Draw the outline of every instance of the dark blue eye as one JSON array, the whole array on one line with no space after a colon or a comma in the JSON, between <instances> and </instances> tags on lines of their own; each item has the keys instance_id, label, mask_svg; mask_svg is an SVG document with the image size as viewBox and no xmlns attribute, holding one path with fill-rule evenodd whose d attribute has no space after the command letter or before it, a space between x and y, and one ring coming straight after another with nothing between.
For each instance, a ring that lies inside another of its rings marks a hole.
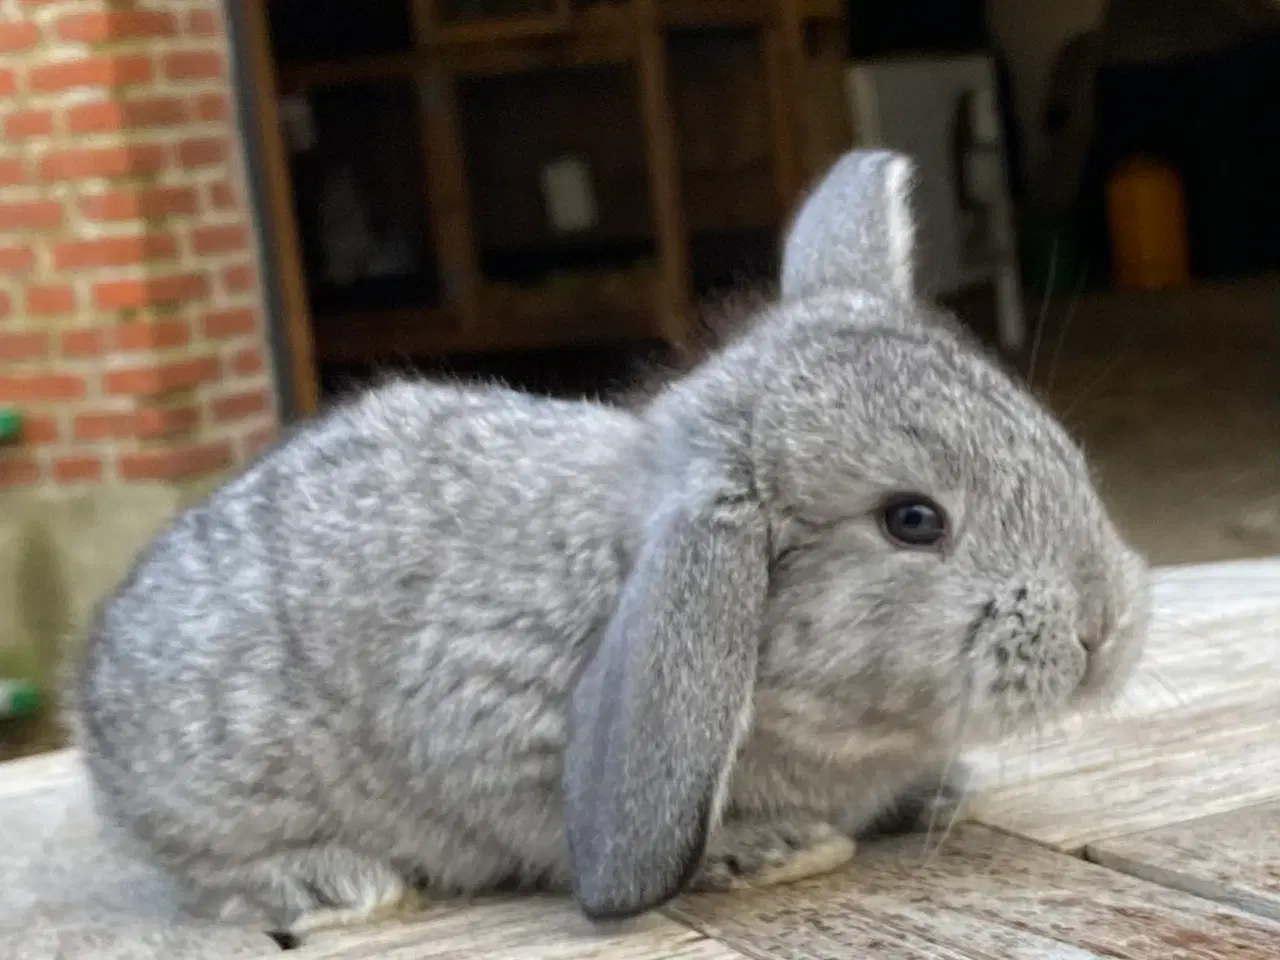
<instances>
[{"instance_id":1,"label":"dark blue eye","mask_svg":"<svg viewBox=\"0 0 1280 960\"><path fill-rule=\"evenodd\" d=\"M947 530L945 516L940 508L926 497L910 495L893 499L883 510L881 518L882 528L889 539L899 545L909 547L929 547L937 544L946 536Z\"/></svg>"}]
</instances>

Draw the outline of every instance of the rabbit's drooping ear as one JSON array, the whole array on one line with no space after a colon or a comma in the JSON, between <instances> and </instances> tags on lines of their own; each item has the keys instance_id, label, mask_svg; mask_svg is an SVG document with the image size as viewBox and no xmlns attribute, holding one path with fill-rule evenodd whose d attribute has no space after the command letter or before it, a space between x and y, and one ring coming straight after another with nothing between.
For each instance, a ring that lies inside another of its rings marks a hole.
<instances>
[{"instance_id":1,"label":"rabbit's drooping ear","mask_svg":"<svg viewBox=\"0 0 1280 960\"><path fill-rule=\"evenodd\" d=\"M833 289L857 289L894 298L914 297L914 226L910 208L910 195L915 175L914 163L903 154L878 150L854 150L840 158L804 202L793 221L784 245L781 284L783 296L788 299L805 297Z\"/></svg>"},{"instance_id":2,"label":"rabbit's drooping ear","mask_svg":"<svg viewBox=\"0 0 1280 960\"><path fill-rule=\"evenodd\" d=\"M682 891L702 858L709 831L718 818L737 749L748 731L767 581L767 527L758 507L741 499L681 497L684 502L667 504L655 517L599 647L575 689L565 772L566 823L575 898L586 915L601 920L634 916L664 903Z\"/></svg>"}]
</instances>

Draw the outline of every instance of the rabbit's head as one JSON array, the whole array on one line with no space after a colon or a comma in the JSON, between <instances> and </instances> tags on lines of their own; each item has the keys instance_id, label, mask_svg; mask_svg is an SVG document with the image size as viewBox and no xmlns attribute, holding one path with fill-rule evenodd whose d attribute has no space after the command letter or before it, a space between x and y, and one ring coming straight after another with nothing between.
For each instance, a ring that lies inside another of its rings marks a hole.
<instances>
[{"instance_id":1,"label":"rabbit's head","mask_svg":"<svg viewBox=\"0 0 1280 960\"><path fill-rule=\"evenodd\" d=\"M886 152L855 152L840 160L799 211L785 244L781 300L736 342L657 398L651 406L655 487L621 602L575 692L572 740L566 763L567 816L577 895L589 914L639 913L676 893L696 864L724 798L734 759L758 710L793 721L824 750L858 749L853 730L927 748L980 742L1017 732L1116 692L1140 655L1148 606L1144 563L1121 539L1095 493L1084 457L1050 413L955 328L934 315L913 296L909 160Z\"/></svg>"}]
</instances>

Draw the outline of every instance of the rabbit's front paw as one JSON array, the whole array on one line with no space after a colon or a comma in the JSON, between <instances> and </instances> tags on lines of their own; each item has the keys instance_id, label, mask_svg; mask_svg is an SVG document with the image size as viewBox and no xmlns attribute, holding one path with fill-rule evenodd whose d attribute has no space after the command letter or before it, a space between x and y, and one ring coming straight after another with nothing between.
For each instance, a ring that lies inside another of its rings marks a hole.
<instances>
[{"instance_id":1,"label":"rabbit's front paw","mask_svg":"<svg viewBox=\"0 0 1280 960\"><path fill-rule=\"evenodd\" d=\"M690 891L726 890L779 885L834 871L850 861L857 846L852 838L825 822L759 821L729 819L721 824L710 840L704 861L690 885Z\"/></svg>"},{"instance_id":2,"label":"rabbit's front paw","mask_svg":"<svg viewBox=\"0 0 1280 960\"><path fill-rule=\"evenodd\" d=\"M325 930L364 925L403 912L418 910L423 901L392 865L337 846L308 848L268 855L227 870L218 866L191 877L193 904L202 913L212 908L223 921L246 922L250 914L267 920L267 931L283 949L293 947L305 941L310 934Z\"/></svg>"}]
</instances>

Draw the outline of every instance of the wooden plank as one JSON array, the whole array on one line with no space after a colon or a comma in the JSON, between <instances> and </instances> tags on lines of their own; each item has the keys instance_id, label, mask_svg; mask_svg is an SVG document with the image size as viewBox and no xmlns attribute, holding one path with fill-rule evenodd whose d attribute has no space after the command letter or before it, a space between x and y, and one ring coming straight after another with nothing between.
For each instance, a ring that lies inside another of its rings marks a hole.
<instances>
[{"instance_id":1,"label":"wooden plank","mask_svg":"<svg viewBox=\"0 0 1280 960\"><path fill-rule=\"evenodd\" d=\"M441 2L433 3L434 18L430 25L433 41L443 44L478 44L539 38L563 34L570 28L572 21L572 0L551 0L540 13L535 10L536 4L530 4L531 12L515 15L491 17L483 14L452 19L441 15Z\"/></svg>"},{"instance_id":2,"label":"wooden plank","mask_svg":"<svg viewBox=\"0 0 1280 960\"><path fill-rule=\"evenodd\" d=\"M425 68L426 53L412 52L372 55L303 63L281 63L279 70L279 79L282 89L287 92L302 92L308 90L371 81L410 79Z\"/></svg>"},{"instance_id":3,"label":"wooden plank","mask_svg":"<svg viewBox=\"0 0 1280 960\"><path fill-rule=\"evenodd\" d=\"M277 104L278 82L269 43L270 27L264 0L252 0L245 5L246 21L247 63L253 82L260 141L259 146L266 183L267 203L274 243L272 249L262 251L274 260L271 269L279 282L284 312L282 320L294 393L293 400L297 415L306 416L316 411L319 400L319 379L313 352L310 308L297 225L293 208L293 187Z\"/></svg>"},{"instance_id":4,"label":"wooden plank","mask_svg":"<svg viewBox=\"0 0 1280 960\"><path fill-rule=\"evenodd\" d=\"M1089 846L1086 854L1091 861L1147 881L1180 890L1280 921L1280 803L1272 803L1198 819L1147 832L1112 838Z\"/></svg>"},{"instance_id":5,"label":"wooden plank","mask_svg":"<svg viewBox=\"0 0 1280 960\"><path fill-rule=\"evenodd\" d=\"M421 130L425 183L435 250L446 302L464 329L474 324L479 309L480 269L473 224L465 152L459 119L455 79L442 62L433 55L418 76L422 115ZM436 0L414 0L412 10L416 42L423 45L432 42L436 19Z\"/></svg>"},{"instance_id":6,"label":"wooden plank","mask_svg":"<svg viewBox=\"0 0 1280 960\"><path fill-rule=\"evenodd\" d=\"M776 12L773 0L660 0L660 14L665 25L677 28L711 28L731 26L759 26L773 18ZM841 21L845 15L844 4L839 0L800 0L798 7L800 16L807 20Z\"/></svg>"},{"instance_id":7,"label":"wooden plank","mask_svg":"<svg viewBox=\"0 0 1280 960\"><path fill-rule=\"evenodd\" d=\"M653 310L644 302L631 311L577 312L556 317L504 309L492 314L482 308L480 322L468 329L461 328L447 311L427 308L322 316L316 319L317 354L326 362L384 362L397 357L409 358L439 356L460 352L524 350L649 341L657 340Z\"/></svg>"},{"instance_id":8,"label":"wooden plank","mask_svg":"<svg viewBox=\"0 0 1280 960\"><path fill-rule=\"evenodd\" d=\"M766 27L763 32L762 49L769 115L772 134L772 166L779 218L789 218L801 184L799 160L797 149L796 106L791 97L792 86L789 77L790 64L789 47L782 25L774 23Z\"/></svg>"},{"instance_id":9,"label":"wooden plank","mask_svg":"<svg viewBox=\"0 0 1280 960\"><path fill-rule=\"evenodd\" d=\"M685 897L668 910L671 916L750 956L789 958L873 957L879 960L1090 960L1123 956L1129 960L1168 960L1230 956L1234 960L1272 960L1280 943L1280 923L1138 880L980 826L959 827L937 856L922 861L918 839L868 845L846 871L784 887L739 893Z\"/></svg>"},{"instance_id":10,"label":"wooden plank","mask_svg":"<svg viewBox=\"0 0 1280 960\"><path fill-rule=\"evenodd\" d=\"M68 748L39 755L19 759L0 764L0 801L5 803L25 795L63 787L76 782L82 777L76 751Z\"/></svg>"},{"instance_id":11,"label":"wooden plank","mask_svg":"<svg viewBox=\"0 0 1280 960\"><path fill-rule=\"evenodd\" d=\"M651 200L654 209L655 229L662 289L658 307L658 327L668 344L679 349L691 346L693 314L690 299L691 290L689 241L680 192L681 179L675 120L670 101L666 40L660 27L655 0L632 0L637 41L640 105L644 128Z\"/></svg>"},{"instance_id":12,"label":"wooden plank","mask_svg":"<svg viewBox=\"0 0 1280 960\"><path fill-rule=\"evenodd\" d=\"M805 23L797 0L774 0L776 7L776 26L769 32L776 35L780 73L776 80L781 86L778 94L785 113L785 150L790 153L789 168L792 180L789 186L790 196L782 209L790 211L804 185L809 179L810 171L806 170L800 148L803 133L801 123L802 98L801 77L806 64L805 45Z\"/></svg>"},{"instance_id":13,"label":"wooden plank","mask_svg":"<svg viewBox=\"0 0 1280 960\"><path fill-rule=\"evenodd\" d=\"M72 751L64 751L0 766L0 931L0 956L8 960L230 960L278 955L276 945L260 931L195 920L181 915L165 882L154 871L115 852L101 841L99 824L92 810L82 768Z\"/></svg>"},{"instance_id":14,"label":"wooden plank","mask_svg":"<svg viewBox=\"0 0 1280 960\"><path fill-rule=\"evenodd\" d=\"M1280 799L1280 642L1280 561L1268 560L1159 571L1155 577L1155 616L1146 657L1121 700L1109 710L1063 723L1027 742L976 752L968 758L975 771L969 815L981 822L1070 851L1104 839Z\"/></svg>"},{"instance_id":15,"label":"wooden plank","mask_svg":"<svg viewBox=\"0 0 1280 960\"><path fill-rule=\"evenodd\" d=\"M317 937L292 954L299 960L472 960L686 960L745 960L737 951L656 914L624 924L597 928L588 923L570 902L562 898L523 898L515 900L436 907L417 919L400 924Z\"/></svg>"}]
</instances>

